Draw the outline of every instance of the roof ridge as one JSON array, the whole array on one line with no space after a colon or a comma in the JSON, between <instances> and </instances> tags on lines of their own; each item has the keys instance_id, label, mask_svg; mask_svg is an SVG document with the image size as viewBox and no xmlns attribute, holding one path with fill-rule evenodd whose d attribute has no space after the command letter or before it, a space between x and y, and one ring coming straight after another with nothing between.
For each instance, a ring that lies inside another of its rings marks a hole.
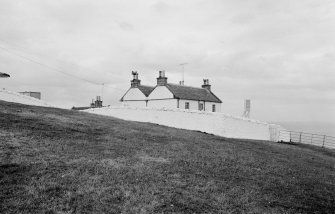
<instances>
[{"instance_id":1,"label":"roof ridge","mask_svg":"<svg viewBox=\"0 0 335 214\"><path fill-rule=\"evenodd\" d=\"M166 83L169 85L170 84L171 85L183 87L195 88L196 89L203 89L205 88L192 86L187 86L174 83Z\"/></svg>"},{"instance_id":2,"label":"roof ridge","mask_svg":"<svg viewBox=\"0 0 335 214\"><path fill-rule=\"evenodd\" d=\"M153 88L156 86L143 85L142 84L138 86L150 87Z\"/></svg>"}]
</instances>

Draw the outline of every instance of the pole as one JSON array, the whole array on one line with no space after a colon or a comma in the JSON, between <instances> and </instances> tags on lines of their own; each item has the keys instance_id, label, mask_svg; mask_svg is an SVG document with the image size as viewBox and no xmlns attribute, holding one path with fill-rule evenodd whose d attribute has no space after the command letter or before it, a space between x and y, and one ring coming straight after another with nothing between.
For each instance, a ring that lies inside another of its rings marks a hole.
<instances>
[{"instance_id":1,"label":"pole","mask_svg":"<svg viewBox=\"0 0 335 214\"><path fill-rule=\"evenodd\" d=\"M184 86L184 64L182 67L182 80Z\"/></svg>"},{"instance_id":2,"label":"pole","mask_svg":"<svg viewBox=\"0 0 335 214\"><path fill-rule=\"evenodd\" d=\"M183 63L182 63L178 65L182 66L182 83L184 86L184 66L188 64L187 62Z\"/></svg>"},{"instance_id":3,"label":"pole","mask_svg":"<svg viewBox=\"0 0 335 214\"><path fill-rule=\"evenodd\" d=\"M101 97L101 100L103 100L103 95L104 87L104 83L102 83Z\"/></svg>"},{"instance_id":4,"label":"pole","mask_svg":"<svg viewBox=\"0 0 335 214\"><path fill-rule=\"evenodd\" d=\"M324 146L326 135L324 135L322 147L324 147Z\"/></svg>"},{"instance_id":5,"label":"pole","mask_svg":"<svg viewBox=\"0 0 335 214\"><path fill-rule=\"evenodd\" d=\"M300 132L299 141L300 144L301 142L301 140L302 132Z\"/></svg>"}]
</instances>

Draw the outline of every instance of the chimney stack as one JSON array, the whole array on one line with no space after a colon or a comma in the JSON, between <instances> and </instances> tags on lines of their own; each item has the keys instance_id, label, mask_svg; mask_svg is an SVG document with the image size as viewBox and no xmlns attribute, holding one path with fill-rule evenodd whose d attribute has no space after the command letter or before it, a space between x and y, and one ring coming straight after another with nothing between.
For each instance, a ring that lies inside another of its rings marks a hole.
<instances>
[{"instance_id":1,"label":"chimney stack","mask_svg":"<svg viewBox=\"0 0 335 214\"><path fill-rule=\"evenodd\" d=\"M102 106L102 101L100 96L97 96L95 103L95 107L101 108Z\"/></svg>"},{"instance_id":2,"label":"chimney stack","mask_svg":"<svg viewBox=\"0 0 335 214\"><path fill-rule=\"evenodd\" d=\"M134 88L138 87L139 86L141 81L138 79L138 72L136 71L132 71L133 79L132 81L131 79L131 87Z\"/></svg>"},{"instance_id":3,"label":"chimney stack","mask_svg":"<svg viewBox=\"0 0 335 214\"><path fill-rule=\"evenodd\" d=\"M157 79L157 85L160 86L165 86L167 83L167 77L165 77L165 71L159 71L159 77Z\"/></svg>"},{"instance_id":4,"label":"chimney stack","mask_svg":"<svg viewBox=\"0 0 335 214\"><path fill-rule=\"evenodd\" d=\"M204 83L202 86L202 88L206 89L210 91L211 91L211 85L209 84L209 80L207 79L203 79Z\"/></svg>"}]
</instances>

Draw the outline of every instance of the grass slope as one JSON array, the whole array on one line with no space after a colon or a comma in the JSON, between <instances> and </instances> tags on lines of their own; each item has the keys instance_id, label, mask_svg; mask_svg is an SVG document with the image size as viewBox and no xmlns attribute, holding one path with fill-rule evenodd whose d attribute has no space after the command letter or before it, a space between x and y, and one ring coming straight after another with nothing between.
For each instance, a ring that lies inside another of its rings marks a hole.
<instances>
[{"instance_id":1,"label":"grass slope","mask_svg":"<svg viewBox=\"0 0 335 214\"><path fill-rule=\"evenodd\" d=\"M21 105L0 101L0 213L335 213L335 152L310 146L291 145L267 142L229 139L192 131L187 131L146 123L132 122L75 111Z\"/></svg>"}]
</instances>

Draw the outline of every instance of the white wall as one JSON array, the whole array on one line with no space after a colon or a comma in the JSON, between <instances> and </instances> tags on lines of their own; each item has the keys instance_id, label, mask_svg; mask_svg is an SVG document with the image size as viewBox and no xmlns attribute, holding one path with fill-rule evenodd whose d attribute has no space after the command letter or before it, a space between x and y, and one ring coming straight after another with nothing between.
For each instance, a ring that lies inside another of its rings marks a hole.
<instances>
[{"instance_id":1,"label":"white wall","mask_svg":"<svg viewBox=\"0 0 335 214\"><path fill-rule=\"evenodd\" d=\"M217 106L215 108L216 112L221 112L221 103L207 102L205 102L205 111L212 112L212 105L213 105Z\"/></svg>"},{"instance_id":2,"label":"white wall","mask_svg":"<svg viewBox=\"0 0 335 214\"><path fill-rule=\"evenodd\" d=\"M179 102L179 108L181 109L185 109L185 103L188 102L189 104L189 109L192 110L198 110L198 101L190 100L186 100L180 99Z\"/></svg>"},{"instance_id":3,"label":"white wall","mask_svg":"<svg viewBox=\"0 0 335 214\"><path fill-rule=\"evenodd\" d=\"M146 100L147 97L137 88L130 88L126 93L123 98L123 100Z\"/></svg>"},{"instance_id":4,"label":"white wall","mask_svg":"<svg viewBox=\"0 0 335 214\"><path fill-rule=\"evenodd\" d=\"M161 99L172 98L174 97L172 93L171 93L169 89L166 88L166 86L157 86L150 94L148 97L149 100L154 99Z\"/></svg>"},{"instance_id":5,"label":"white wall","mask_svg":"<svg viewBox=\"0 0 335 214\"><path fill-rule=\"evenodd\" d=\"M146 107L146 101L142 100L142 101L140 100L138 101L125 101L121 102L121 106L130 107Z\"/></svg>"},{"instance_id":6,"label":"white wall","mask_svg":"<svg viewBox=\"0 0 335 214\"><path fill-rule=\"evenodd\" d=\"M120 107L112 106L113 107L108 107L84 110L87 112L115 117L127 120L155 123L172 127L192 130L196 130L230 138L254 139L263 140L273 140L274 136L270 136L270 124L254 120L231 116L225 114L200 111L194 111L178 109L170 110L164 109Z\"/></svg>"},{"instance_id":7,"label":"white wall","mask_svg":"<svg viewBox=\"0 0 335 214\"><path fill-rule=\"evenodd\" d=\"M179 108L181 109L185 109L185 103L188 102L189 104L190 110L198 110L199 108L199 102L194 100L182 100L182 98L179 102ZM212 106L213 104L216 105L216 112L221 112L221 103L207 102L201 101L201 103L203 103L205 108L204 111L208 112L212 112Z\"/></svg>"},{"instance_id":8,"label":"white wall","mask_svg":"<svg viewBox=\"0 0 335 214\"><path fill-rule=\"evenodd\" d=\"M147 105L144 99L140 101L141 100L135 101L132 100L128 101L123 101L121 105L124 106L145 107L155 108L160 109L160 108L169 109L174 109L178 108L178 100L176 99L170 98L167 98L163 99L154 99L148 100ZM189 104L189 110L194 110L198 111L199 105L199 101L191 100L186 100L180 99L179 102L179 109L185 109L185 103L188 102ZM221 105L220 103L206 102L201 101L201 103L203 103L205 108L204 111L208 112L212 112L212 104L216 105L216 112L221 112Z\"/></svg>"},{"instance_id":9,"label":"white wall","mask_svg":"<svg viewBox=\"0 0 335 214\"><path fill-rule=\"evenodd\" d=\"M148 103L148 107L153 108L154 108L161 109L159 108L173 109L177 108L177 99L165 99L163 100L149 100Z\"/></svg>"},{"instance_id":10,"label":"white wall","mask_svg":"<svg viewBox=\"0 0 335 214\"><path fill-rule=\"evenodd\" d=\"M276 124L270 124L270 131L271 141L276 141L276 142L280 141L289 142L290 140L290 136L288 132L281 126Z\"/></svg>"},{"instance_id":11,"label":"white wall","mask_svg":"<svg viewBox=\"0 0 335 214\"><path fill-rule=\"evenodd\" d=\"M168 109L172 109L177 108L177 100L175 99L173 99L173 95L170 91L169 89L168 89L164 86L157 86L150 94L148 97L148 107L153 108L157 108L157 109L161 108Z\"/></svg>"},{"instance_id":12,"label":"white wall","mask_svg":"<svg viewBox=\"0 0 335 214\"><path fill-rule=\"evenodd\" d=\"M20 93L3 90L0 89L0 100L1 100L9 102L19 103L29 105L39 106L50 107L55 107L41 100L37 99L36 98L20 94Z\"/></svg>"}]
</instances>

